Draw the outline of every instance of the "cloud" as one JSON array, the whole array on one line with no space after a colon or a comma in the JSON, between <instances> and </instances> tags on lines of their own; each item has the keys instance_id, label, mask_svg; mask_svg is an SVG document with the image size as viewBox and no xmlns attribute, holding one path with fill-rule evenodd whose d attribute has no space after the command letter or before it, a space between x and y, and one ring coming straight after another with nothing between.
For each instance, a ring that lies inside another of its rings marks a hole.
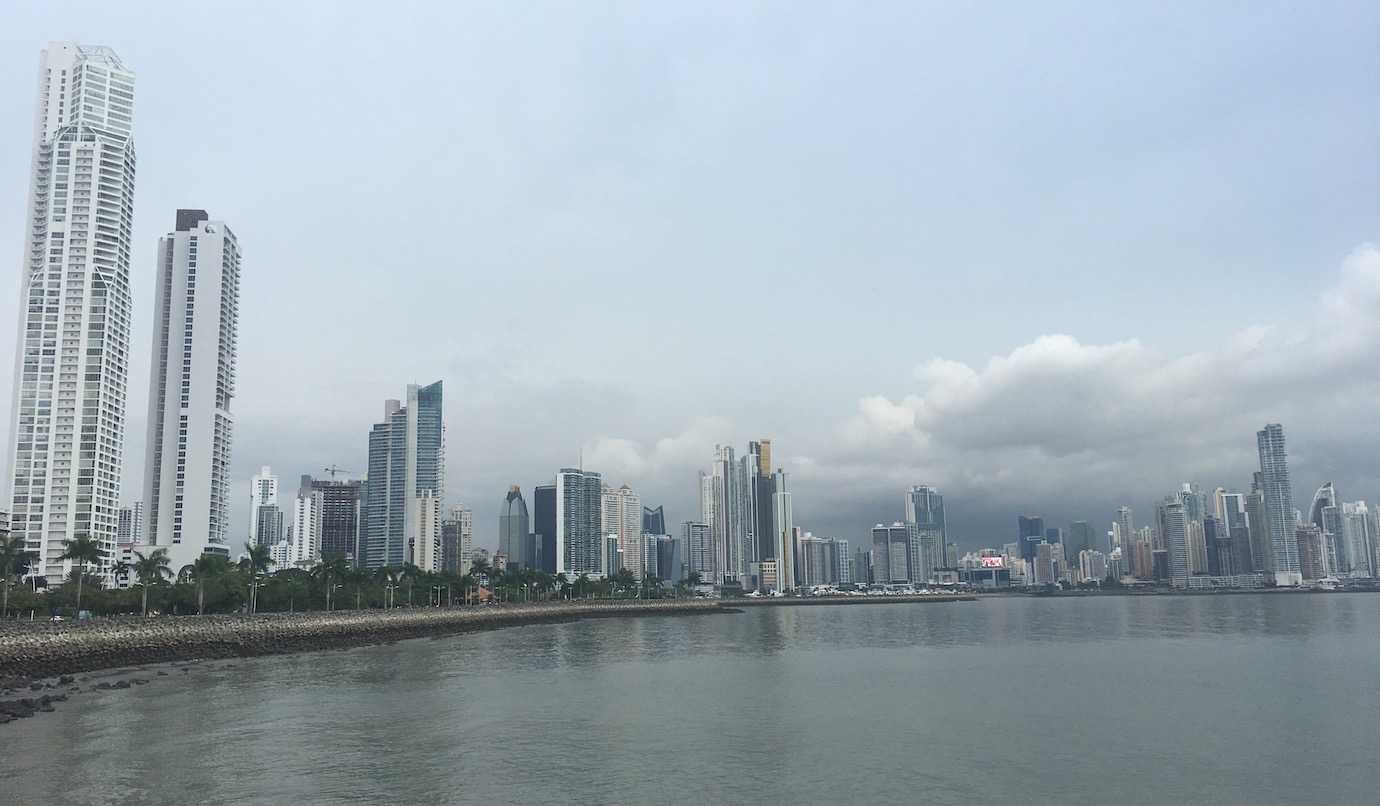
<instances>
[{"instance_id":1,"label":"cloud","mask_svg":"<svg viewBox=\"0 0 1380 806\"><path fill-rule=\"evenodd\" d=\"M1282 421L1290 437L1295 481L1302 493L1336 472L1352 483L1343 493L1354 498L1376 494L1375 449L1367 466L1341 467L1337 457L1357 454L1356 445L1380 445L1376 408L1380 348L1380 249L1366 244L1344 259L1339 276L1294 320L1270 326L1250 325L1212 345L1182 354L1166 354L1135 340L1090 345L1064 334L1043 335L977 367L942 358L924 360L913 371L914 390L897 398L871 394L858 399L856 413L838 428L838 439L813 453L808 474L824 507L850 508L850 501L877 500L879 487L899 501L902 482L941 484L952 501L951 512L980 512L973 525L1001 534L1003 517L1028 508L1054 507L1067 516L1104 520L1124 497L1144 505L1182 480L1242 487L1255 467L1254 432L1267 421ZM1172 316L1173 294L1166 294L1164 311Z\"/></svg>"}]
</instances>

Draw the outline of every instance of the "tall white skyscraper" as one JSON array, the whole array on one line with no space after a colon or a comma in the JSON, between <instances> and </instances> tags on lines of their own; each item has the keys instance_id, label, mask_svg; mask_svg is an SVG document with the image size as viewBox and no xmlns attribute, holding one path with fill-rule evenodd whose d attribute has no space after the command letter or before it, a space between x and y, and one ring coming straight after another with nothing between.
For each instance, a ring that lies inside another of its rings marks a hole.
<instances>
[{"instance_id":1,"label":"tall white skyscraper","mask_svg":"<svg viewBox=\"0 0 1380 806\"><path fill-rule=\"evenodd\" d=\"M175 230L159 241L145 472L145 498L148 508L148 544L168 548L173 570L192 564L202 552L230 556L227 543L230 457L233 434L231 403L235 393L238 308L241 251L234 233L222 222L210 220L205 210L177 210Z\"/></svg>"},{"instance_id":2,"label":"tall white skyscraper","mask_svg":"<svg viewBox=\"0 0 1380 806\"><path fill-rule=\"evenodd\" d=\"M260 472L251 478L250 487L250 509L248 541L252 544L260 541L259 516L259 509L264 506L278 507L278 492L279 480L269 466L263 466Z\"/></svg>"},{"instance_id":3,"label":"tall white skyscraper","mask_svg":"<svg viewBox=\"0 0 1380 806\"><path fill-rule=\"evenodd\" d=\"M556 476L556 536L557 572L567 574L572 578L581 573L597 574L603 571L605 549L601 532L602 501L601 496L602 480L600 474L575 468L562 468Z\"/></svg>"},{"instance_id":4,"label":"tall white skyscraper","mask_svg":"<svg viewBox=\"0 0 1380 806\"><path fill-rule=\"evenodd\" d=\"M51 43L40 57L30 185L24 233L25 247L19 285L14 390L8 445L10 465L3 481L11 507L12 530L37 557L36 567L54 584L70 570L70 563L58 559L67 540L87 535L100 543L105 554L100 566L108 570L116 544L124 442L131 302L129 281L135 166L132 125L134 75L111 49L67 43Z\"/></svg>"},{"instance_id":5,"label":"tall white skyscraper","mask_svg":"<svg viewBox=\"0 0 1380 806\"><path fill-rule=\"evenodd\" d=\"M795 531L792 506L787 473L778 469L773 478L774 489L773 498L773 522L777 581L779 590L789 590L799 585L795 559Z\"/></svg>"}]
</instances>

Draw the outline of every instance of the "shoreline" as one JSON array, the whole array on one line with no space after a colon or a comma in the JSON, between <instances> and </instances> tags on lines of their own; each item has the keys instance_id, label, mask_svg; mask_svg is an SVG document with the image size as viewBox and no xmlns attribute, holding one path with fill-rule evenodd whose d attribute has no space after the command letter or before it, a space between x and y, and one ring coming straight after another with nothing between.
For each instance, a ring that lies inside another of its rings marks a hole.
<instances>
[{"instance_id":1,"label":"shoreline","mask_svg":"<svg viewBox=\"0 0 1380 806\"><path fill-rule=\"evenodd\" d=\"M735 611L720 600L675 599L671 600L607 600L514 605L485 608L445 609L425 608L256 615L131 618L85 624L34 622L0 622L0 679L32 680L134 666L208 659L243 658L374 645L415 638L444 636L528 624L566 622L592 618L721 614Z\"/></svg>"}]
</instances>

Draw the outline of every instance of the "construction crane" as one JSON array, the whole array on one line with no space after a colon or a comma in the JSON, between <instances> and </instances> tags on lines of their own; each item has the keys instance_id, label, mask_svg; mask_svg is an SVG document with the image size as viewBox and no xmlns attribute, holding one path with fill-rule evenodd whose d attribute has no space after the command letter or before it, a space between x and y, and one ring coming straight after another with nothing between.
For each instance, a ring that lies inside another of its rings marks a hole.
<instances>
[{"instance_id":1,"label":"construction crane","mask_svg":"<svg viewBox=\"0 0 1380 806\"><path fill-rule=\"evenodd\" d=\"M335 481L337 474L351 474L354 472L347 469L345 469L333 464L333 465L323 468L323 472L329 474L332 480Z\"/></svg>"}]
</instances>

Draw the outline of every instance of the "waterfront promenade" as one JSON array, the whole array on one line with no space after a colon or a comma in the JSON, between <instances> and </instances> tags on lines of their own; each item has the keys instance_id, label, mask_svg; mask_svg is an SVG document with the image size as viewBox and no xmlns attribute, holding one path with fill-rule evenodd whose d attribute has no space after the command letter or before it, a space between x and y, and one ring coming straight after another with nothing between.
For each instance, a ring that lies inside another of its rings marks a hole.
<instances>
[{"instance_id":1,"label":"waterfront promenade","mask_svg":"<svg viewBox=\"0 0 1380 806\"><path fill-rule=\"evenodd\" d=\"M120 667L194 659L243 657L346 648L413 638L444 635L534 623L649 615L697 615L731 612L720 600L669 599L665 600L592 600L458 608L417 608L239 616L199 616L109 619L86 623L0 622L0 678L37 678Z\"/></svg>"}]
</instances>

